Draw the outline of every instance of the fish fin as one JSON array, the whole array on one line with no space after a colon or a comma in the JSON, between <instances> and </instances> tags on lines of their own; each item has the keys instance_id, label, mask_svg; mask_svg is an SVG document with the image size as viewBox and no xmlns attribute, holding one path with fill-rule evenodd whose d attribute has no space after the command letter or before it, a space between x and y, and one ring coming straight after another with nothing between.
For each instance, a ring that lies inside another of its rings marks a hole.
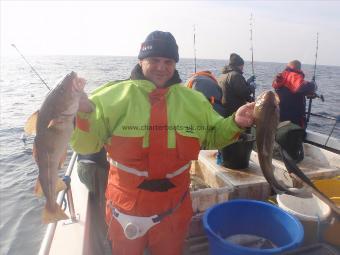
<instances>
[{"instance_id":1,"label":"fish fin","mask_svg":"<svg viewBox=\"0 0 340 255\"><path fill-rule=\"evenodd\" d=\"M35 141L33 144L32 152L32 156L34 159L37 164L38 162L37 151L36 150Z\"/></svg>"},{"instance_id":2,"label":"fish fin","mask_svg":"<svg viewBox=\"0 0 340 255\"><path fill-rule=\"evenodd\" d=\"M64 181L60 178L58 178L56 184L56 193L57 193L61 191L66 189L67 187Z\"/></svg>"},{"instance_id":3,"label":"fish fin","mask_svg":"<svg viewBox=\"0 0 340 255\"><path fill-rule=\"evenodd\" d=\"M26 134L31 135L37 134L36 133L36 126L39 113L39 109L38 111L34 112L27 120L25 124L24 130Z\"/></svg>"},{"instance_id":4,"label":"fish fin","mask_svg":"<svg viewBox=\"0 0 340 255\"><path fill-rule=\"evenodd\" d=\"M52 211L47 210L47 208L45 207L42 214L42 220L44 224L46 224L56 222L60 220L65 220L69 218L66 214L60 207L57 203L55 212L50 212Z\"/></svg>"},{"instance_id":5,"label":"fish fin","mask_svg":"<svg viewBox=\"0 0 340 255\"><path fill-rule=\"evenodd\" d=\"M35 185L34 192L36 196L41 197L44 195L43 192L39 179L40 178L38 178Z\"/></svg>"},{"instance_id":6,"label":"fish fin","mask_svg":"<svg viewBox=\"0 0 340 255\"><path fill-rule=\"evenodd\" d=\"M65 160L66 160L67 155L67 151L66 149L60 160L58 167L58 169L61 169L64 165Z\"/></svg>"},{"instance_id":7,"label":"fish fin","mask_svg":"<svg viewBox=\"0 0 340 255\"><path fill-rule=\"evenodd\" d=\"M61 123L62 123L62 120L57 118L56 119L52 119L49 123L47 127L48 128L50 128L56 126Z\"/></svg>"}]
</instances>

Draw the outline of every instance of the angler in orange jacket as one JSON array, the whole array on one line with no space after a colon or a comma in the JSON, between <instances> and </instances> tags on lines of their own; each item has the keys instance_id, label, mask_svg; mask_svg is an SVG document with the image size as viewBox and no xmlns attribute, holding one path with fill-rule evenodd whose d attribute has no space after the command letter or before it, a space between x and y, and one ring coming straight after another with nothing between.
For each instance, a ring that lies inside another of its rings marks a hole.
<instances>
[{"instance_id":1,"label":"angler in orange jacket","mask_svg":"<svg viewBox=\"0 0 340 255\"><path fill-rule=\"evenodd\" d=\"M274 88L280 99L280 121L284 121L289 120L293 123L298 125L305 129L306 126L306 120L305 115L306 101L305 96L313 96L316 90L316 85L314 81L309 82L304 80L305 76L301 69L301 63L297 60L293 60L287 64L286 68L283 72L278 74L273 82L272 87Z\"/></svg>"},{"instance_id":2,"label":"angler in orange jacket","mask_svg":"<svg viewBox=\"0 0 340 255\"><path fill-rule=\"evenodd\" d=\"M200 71L193 74L187 82L187 87L201 92L209 101L213 107L215 111L219 113L221 116L225 117L226 115L226 110L224 106L222 104L222 90L218 84L218 82L215 77L210 71L206 70L204 71Z\"/></svg>"},{"instance_id":3,"label":"angler in orange jacket","mask_svg":"<svg viewBox=\"0 0 340 255\"><path fill-rule=\"evenodd\" d=\"M107 201L106 212L106 220L112 245L112 255L142 255L146 247L154 255L181 255L192 214L192 207L189 189L191 160L197 160L200 147L219 148L236 141L238 135L253 123L254 102L245 105L229 118L222 118L212 107L202 94L183 85L175 66L179 59L177 42L170 32L155 31L148 35L140 49L139 60L132 72L130 79L118 82L109 82L91 94L90 98L95 110L89 113L78 112L77 123L71 143L75 151L82 154L97 153L104 145L107 152L110 165L106 194Z\"/></svg>"}]
</instances>

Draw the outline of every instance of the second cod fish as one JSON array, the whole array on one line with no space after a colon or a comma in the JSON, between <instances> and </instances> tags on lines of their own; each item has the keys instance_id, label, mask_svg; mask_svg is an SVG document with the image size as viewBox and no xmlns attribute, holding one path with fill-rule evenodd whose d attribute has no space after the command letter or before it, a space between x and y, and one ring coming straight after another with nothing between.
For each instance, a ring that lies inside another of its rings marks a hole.
<instances>
[{"instance_id":1,"label":"second cod fish","mask_svg":"<svg viewBox=\"0 0 340 255\"><path fill-rule=\"evenodd\" d=\"M274 173L275 169L272 164L272 160L275 138L277 127L279 123L279 101L278 97L274 92L270 91L266 91L259 95L255 104L254 113L256 128L256 141L258 157L261 168L264 176L273 189L278 193L286 193L292 195L305 197L311 195L306 194L306 190L302 189L295 188L284 185L282 181L278 181L275 177Z\"/></svg>"}]
</instances>

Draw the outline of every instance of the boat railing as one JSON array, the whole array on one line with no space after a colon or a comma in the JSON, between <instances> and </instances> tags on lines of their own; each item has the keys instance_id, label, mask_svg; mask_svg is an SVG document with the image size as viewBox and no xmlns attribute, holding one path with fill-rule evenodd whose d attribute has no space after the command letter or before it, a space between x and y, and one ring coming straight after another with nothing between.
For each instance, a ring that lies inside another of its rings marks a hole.
<instances>
[{"instance_id":1,"label":"boat railing","mask_svg":"<svg viewBox=\"0 0 340 255\"><path fill-rule=\"evenodd\" d=\"M42 243L38 254L41 255L48 255L49 253L52 242L56 228L57 224L56 222L48 224ZM74 152L71 158L66 171L65 176L66 177L70 177L75 163L76 162L77 154ZM57 202L60 206L63 203L66 192L72 192L68 189L60 192L59 193L57 198ZM69 202L69 207L71 208L71 213L73 210L73 215L71 215L71 219L72 221L74 217L75 219L74 206L72 210L72 207L73 202ZM69 200L70 201L73 199Z\"/></svg>"},{"instance_id":2,"label":"boat railing","mask_svg":"<svg viewBox=\"0 0 340 255\"><path fill-rule=\"evenodd\" d=\"M324 115L314 113L310 113L311 116L313 116L327 119L337 121L337 117L335 117Z\"/></svg>"},{"instance_id":3,"label":"boat railing","mask_svg":"<svg viewBox=\"0 0 340 255\"><path fill-rule=\"evenodd\" d=\"M334 117L332 116L325 115L314 113L310 113L311 116L313 116L334 121L334 123L329 133L330 134L323 134L309 130L307 128L307 134L306 141L310 143L325 149L336 153L340 153L340 139L333 137L332 136L336 126L337 126L340 121L340 115Z\"/></svg>"}]
</instances>

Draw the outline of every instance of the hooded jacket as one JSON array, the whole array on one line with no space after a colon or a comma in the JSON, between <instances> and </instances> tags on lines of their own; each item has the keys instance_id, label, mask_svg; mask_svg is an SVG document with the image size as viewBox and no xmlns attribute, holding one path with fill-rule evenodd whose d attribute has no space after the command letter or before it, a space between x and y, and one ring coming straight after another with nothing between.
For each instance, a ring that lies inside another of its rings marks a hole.
<instances>
[{"instance_id":1,"label":"hooded jacket","mask_svg":"<svg viewBox=\"0 0 340 255\"><path fill-rule=\"evenodd\" d=\"M231 115L238 110L237 109L251 100L252 89L247 83L243 76L243 72L237 67L230 65L223 67L222 74L218 79L219 86L222 88L223 96L222 100L222 104L226 109L226 117Z\"/></svg>"},{"instance_id":2,"label":"hooded jacket","mask_svg":"<svg viewBox=\"0 0 340 255\"><path fill-rule=\"evenodd\" d=\"M274 88L280 99L280 121L284 121L288 120L295 124L305 128L305 115L306 101L305 96L314 93L316 88L315 83L306 81L304 80L305 74L300 70L298 70L287 67L283 72L278 74L274 80L272 86Z\"/></svg>"}]
</instances>

